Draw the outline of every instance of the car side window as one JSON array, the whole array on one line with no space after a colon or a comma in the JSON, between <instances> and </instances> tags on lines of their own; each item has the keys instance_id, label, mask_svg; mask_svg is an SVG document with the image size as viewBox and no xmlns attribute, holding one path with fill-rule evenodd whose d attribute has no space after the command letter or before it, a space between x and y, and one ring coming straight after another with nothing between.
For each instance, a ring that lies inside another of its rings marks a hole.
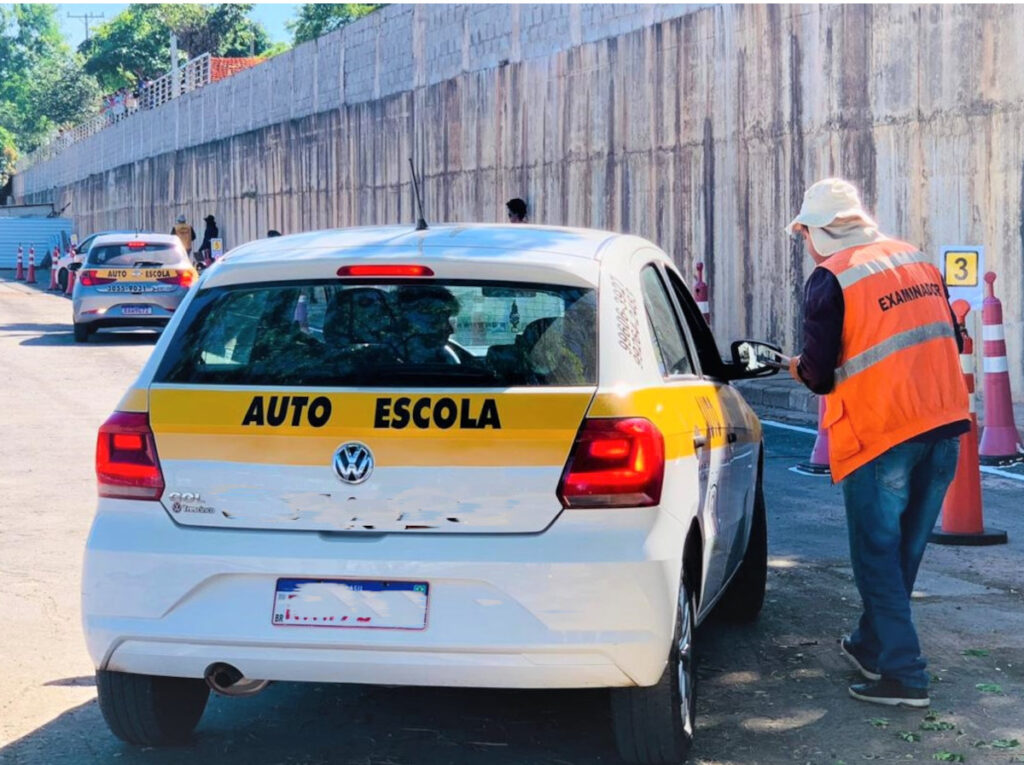
<instances>
[{"instance_id":1,"label":"car side window","mask_svg":"<svg viewBox=\"0 0 1024 765\"><path fill-rule=\"evenodd\" d=\"M670 298L665 286L657 270L652 264L644 268L641 273L641 288L653 344L657 355L662 376L693 374L694 370L683 330L680 325Z\"/></svg>"},{"instance_id":2,"label":"car side window","mask_svg":"<svg viewBox=\"0 0 1024 765\"><path fill-rule=\"evenodd\" d=\"M721 377L723 373L723 363L710 328L704 319L695 301L679 275L670 267L665 270L674 295L680 307L690 335L693 340L701 367L704 374L714 377Z\"/></svg>"}]
</instances>

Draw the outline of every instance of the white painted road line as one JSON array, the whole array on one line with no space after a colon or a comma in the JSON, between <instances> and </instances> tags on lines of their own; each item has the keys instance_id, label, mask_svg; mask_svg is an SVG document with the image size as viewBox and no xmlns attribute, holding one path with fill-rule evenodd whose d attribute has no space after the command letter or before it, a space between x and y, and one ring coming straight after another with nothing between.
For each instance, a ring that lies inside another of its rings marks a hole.
<instances>
[{"instance_id":1,"label":"white painted road line","mask_svg":"<svg viewBox=\"0 0 1024 765\"><path fill-rule=\"evenodd\" d=\"M817 435L818 430L799 426L791 425L769 420L761 420L762 424L765 425L782 429L814 435Z\"/></svg>"},{"instance_id":2,"label":"white painted road line","mask_svg":"<svg viewBox=\"0 0 1024 765\"><path fill-rule=\"evenodd\" d=\"M769 420L762 420L762 425L808 434L813 435L817 435L817 430L805 427L792 425ZM1022 482L1024 482L1024 475L1013 473L993 467L985 466L980 466L980 472Z\"/></svg>"}]
</instances>

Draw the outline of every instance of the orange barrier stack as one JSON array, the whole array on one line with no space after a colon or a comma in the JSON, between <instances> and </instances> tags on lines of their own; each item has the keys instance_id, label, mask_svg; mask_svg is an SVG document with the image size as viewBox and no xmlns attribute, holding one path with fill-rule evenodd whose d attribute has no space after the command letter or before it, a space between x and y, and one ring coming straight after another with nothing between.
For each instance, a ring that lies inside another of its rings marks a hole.
<instances>
[{"instance_id":1,"label":"orange barrier stack","mask_svg":"<svg viewBox=\"0 0 1024 765\"><path fill-rule=\"evenodd\" d=\"M23 259L23 249L21 245L19 245L17 255L17 262L15 279L19 281L24 281L25 277Z\"/></svg>"},{"instance_id":2,"label":"orange barrier stack","mask_svg":"<svg viewBox=\"0 0 1024 765\"><path fill-rule=\"evenodd\" d=\"M29 252L29 260L26 284L37 284L35 269L35 263L34 246L30 245Z\"/></svg>"},{"instance_id":3,"label":"orange barrier stack","mask_svg":"<svg viewBox=\"0 0 1024 765\"><path fill-rule=\"evenodd\" d=\"M60 289L57 278L58 268L58 263L60 255L60 251L58 246L55 246L51 257L50 276L50 281L48 287L48 291L56 291Z\"/></svg>"},{"instance_id":4,"label":"orange barrier stack","mask_svg":"<svg viewBox=\"0 0 1024 765\"><path fill-rule=\"evenodd\" d=\"M824 418L825 404L825 397L819 397L818 432L809 460L792 467L792 471L807 475L824 476L830 476L829 456L829 441L827 429L823 428L821 424Z\"/></svg>"},{"instance_id":5,"label":"orange barrier stack","mask_svg":"<svg viewBox=\"0 0 1024 765\"><path fill-rule=\"evenodd\" d=\"M952 306L964 338L961 362L969 394L970 431L960 437L960 449L956 473L948 491L942 508L941 529L932 532L928 540L936 544L977 546L1007 543L1007 535L1005 531L985 527L983 520L983 509L978 448L978 433L976 411L973 341L968 335L965 322L970 306L966 300L955 300Z\"/></svg>"},{"instance_id":6,"label":"orange barrier stack","mask_svg":"<svg viewBox=\"0 0 1024 765\"><path fill-rule=\"evenodd\" d=\"M1024 459L1024 449L1014 421L1001 301L994 295L995 272L987 272L984 277L986 283L983 303L984 383L985 420L980 443L980 457L982 463L990 465L1012 465Z\"/></svg>"},{"instance_id":7,"label":"orange barrier stack","mask_svg":"<svg viewBox=\"0 0 1024 765\"><path fill-rule=\"evenodd\" d=\"M697 277L694 283L693 293L695 301L698 303L698 307L709 326L711 321L709 299L709 292L707 283L703 280L703 274L704 264L698 261L695 265L697 273Z\"/></svg>"}]
</instances>

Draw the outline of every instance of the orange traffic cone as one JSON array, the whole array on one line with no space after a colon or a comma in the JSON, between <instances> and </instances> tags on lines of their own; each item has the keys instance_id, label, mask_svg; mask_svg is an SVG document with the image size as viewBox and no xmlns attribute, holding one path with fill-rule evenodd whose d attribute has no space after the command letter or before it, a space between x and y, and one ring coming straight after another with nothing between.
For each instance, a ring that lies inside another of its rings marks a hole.
<instances>
[{"instance_id":1,"label":"orange traffic cone","mask_svg":"<svg viewBox=\"0 0 1024 765\"><path fill-rule=\"evenodd\" d=\"M23 258L23 249L21 245L19 245L17 255L17 262L15 279L19 281L25 281L25 276Z\"/></svg>"},{"instance_id":2,"label":"orange traffic cone","mask_svg":"<svg viewBox=\"0 0 1024 765\"><path fill-rule=\"evenodd\" d=\"M29 261L26 284L35 284L37 283L35 271L35 265L34 246L30 245L29 252Z\"/></svg>"},{"instance_id":3,"label":"orange traffic cone","mask_svg":"<svg viewBox=\"0 0 1024 765\"><path fill-rule=\"evenodd\" d=\"M964 320L971 307L966 300L958 300L953 302L953 309L959 323L964 340L961 362L969 395L970 431L960 437L960 449L956 473L947 493L942 509L941 530L932 531L928 541L938 544L978 546L1008 543L1006 531L984 527L983 509L978 448L978 430L975 410L973 341L968 335Z\"/></svg>"},{"instance_id":4,"label":"orange traffic cone","mask_svg":"<svg viewBox=\"0 0 1024 765\"><path fill-rule=\"evenodd\" d=\"M824 417L825 405L825 397L819 397L818 433L809 460L790 469L795 472L807 475L824 476L830 476L829 454L829 444L828 431L821 426Z\"/></svg>"},{"instance_id":5,"label":"orange traffic cone","mask_svg":"<svg viewBox=\"0 0 1024 765\"><path fill-rule=\"evenodd\" d=\"M57 278L58 268L58 262L60 255L60 251L58 246L55 246L51 257L50 276L50 281L48 287L48 291L55 291L60 289Z\"/></svg>"},{"instance_id":6,"label":"orange traffic cone","mask_svg":"<svg viewBox=\"0 0 1024 765\"><path fill-rule=\"evenodd\" d=\"M984 277L986 284L983 305L983 330L985 415L979 451L982 463L990 465L1010 465L1024 460L1024 448L1014 420L1001 302L994 294L995 272L987 272Z\"/></svg>"},{"instance_id":7,"label":"orange traffic cone","mask_svg":"<svg viewBox=\"0 0 1024 765\"><path fill-rule=\"evenodd\" d=\"M67 278L67 285L64 294L66 296L72 296L76 278L76 271L70 268L70 265L77 262L77 255L73 245L70 250L71 259L69 263Z\"/></svg>"}]
</instances>

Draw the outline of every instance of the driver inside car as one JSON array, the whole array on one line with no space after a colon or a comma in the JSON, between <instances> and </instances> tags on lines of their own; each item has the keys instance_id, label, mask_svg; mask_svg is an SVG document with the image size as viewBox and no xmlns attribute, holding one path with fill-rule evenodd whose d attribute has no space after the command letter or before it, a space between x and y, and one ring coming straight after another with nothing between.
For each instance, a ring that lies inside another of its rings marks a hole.
<instances>
[{"instance_id":1,"label":"driver inside car","mask_svg":"<svg viewBox=\"0 0 1024 765\"><path fill-rule=\"evenodd\" d=\"M414 285L400 287L396 292L397 312L405 323L404 356L406 362L414 364L461 364L460 357L447 341L453 332L452 319L459 313L459 303L447 288L436 285Z\"/></svg>"}]
</instances>

